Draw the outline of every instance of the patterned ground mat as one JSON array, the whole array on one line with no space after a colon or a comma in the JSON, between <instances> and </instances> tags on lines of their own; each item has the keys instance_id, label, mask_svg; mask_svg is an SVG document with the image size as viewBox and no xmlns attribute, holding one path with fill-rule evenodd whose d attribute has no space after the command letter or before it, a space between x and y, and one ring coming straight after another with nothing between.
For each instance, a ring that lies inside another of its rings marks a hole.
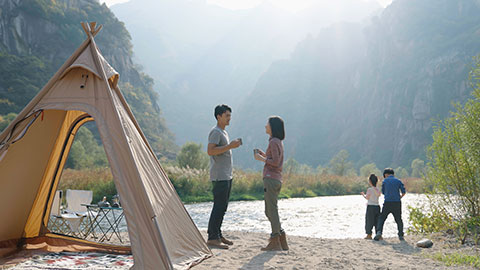
<instances>
[{"instance_id":1,"label":"patterned ground mat","mask_svg":"<svg viewBox=\"0 0 480 270\"><path fill-rule=\"evenodd\" d=\"M52 253L36 254L27 260L13 266L5 267L0 266L0 269L33 269L31 270L40 269L55 269L59 270L68 269L128 269L133 266L133 255L118 255L102 253L83 253L61 252L59 253Z\"/></svg>"}]
</instances>

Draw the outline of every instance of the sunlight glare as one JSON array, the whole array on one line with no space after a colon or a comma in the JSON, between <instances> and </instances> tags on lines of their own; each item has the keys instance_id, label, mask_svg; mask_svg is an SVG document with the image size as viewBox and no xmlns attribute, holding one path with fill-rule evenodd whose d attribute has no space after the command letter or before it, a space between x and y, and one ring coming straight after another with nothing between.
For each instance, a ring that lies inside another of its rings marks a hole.
<instances>
[{"instance_id":1,"label":"sunlight glare","mask_svg":"<svg viewBox=\"0 0 480 270\"><path fill-rule=\"evenodd\" d=\"M297 12L302 10L312 5L320 2L328 2L333 0L207 0L207 4L217 5L226 8L235 10L236 9L245 9L254 7L261 4L263 2L269 2L274 5L285 10L292 12ZM359 0L357 1L372 2L376 1L383 7L388 6L393 0ZM324 3L322 4L328 4Z\"/></svg>"}]
</instances>

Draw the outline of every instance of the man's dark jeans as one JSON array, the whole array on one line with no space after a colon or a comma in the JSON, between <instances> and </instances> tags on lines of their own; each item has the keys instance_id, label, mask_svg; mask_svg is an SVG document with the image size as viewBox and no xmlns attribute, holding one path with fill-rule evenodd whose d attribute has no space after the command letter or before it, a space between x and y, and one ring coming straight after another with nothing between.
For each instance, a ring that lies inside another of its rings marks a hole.
<instances>
[{"instance_id":1,"label":"man's dark jeans","mask_svg":"<svg viewBox=\"0 0 480 270\"><path fill-rule=\"evenodd\" d=\"M227 210L230 194L232 184L232 180L223 180L221 181L212 181L212 188L214 203L211 214L209 219L208 230L208 240L213 240L222 238L221 227L223 220L225 214Z\"/></svg>"},{"instance_id":2,"label":"man's dark jeans","mask_svg":"<svg viewBox=\"0 0 480 270\"><path fill-rule=\"evenodd\" d=\"M403 230L403 224L401 216L401 201L397 201L399 202L384 202L383 208L378 221L377 228L376 228L378 233L376 234L382 234L384 223L389 214L392 213L397 224L398 232L398 236L402 236L404 235Z\"/></svg>"}]
</instances>

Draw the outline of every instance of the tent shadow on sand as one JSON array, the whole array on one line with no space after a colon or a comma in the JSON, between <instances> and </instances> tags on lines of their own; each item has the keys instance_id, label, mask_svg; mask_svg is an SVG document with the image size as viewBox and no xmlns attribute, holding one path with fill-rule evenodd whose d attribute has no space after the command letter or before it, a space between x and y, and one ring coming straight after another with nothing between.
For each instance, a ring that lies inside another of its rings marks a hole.
<instances>
[{"instance_id":1,"label":"tent shadow on sand","mask_svg":"<svg viewBox=\"0 0 480 270\"><path fill-rule=\"evenodd\" d=\"M3 219L0 225L0 258L22 250L71 251L86 251L122 253L133 253L134 269L187 269L213 255L190 217L135 119L118 86L119 75L102 56L93 38L101 28L94 23L81 23L88 37L62 66L44 87L0 135L0 209ZM50 232L47 227L55 192L77 130L85 123L94 120L101 137L114 179L115 186L122 200L131 246L125 247L96 243Z\"/></svg>"}]
</instances>

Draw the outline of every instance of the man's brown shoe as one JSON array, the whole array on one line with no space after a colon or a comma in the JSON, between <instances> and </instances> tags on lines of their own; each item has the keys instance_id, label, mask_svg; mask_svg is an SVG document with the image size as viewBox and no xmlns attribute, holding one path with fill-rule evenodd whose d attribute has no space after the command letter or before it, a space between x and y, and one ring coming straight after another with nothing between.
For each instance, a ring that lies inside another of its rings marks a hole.
<instances>
[{"instance_id":1,"label":"man's brown shoe","mask_svg":"<svg viewBox=\"0 0 480 270\"><path fill-rule=\"evenodd\" d=\"M264 248L261 248L262 251L282 251L282 247L280 241L280 236L278 235L274 237L270 237L268 245Z\"/></svg>"},{"instance_id":2,"label":"man's brown shoe","mask_svg":"<svg viewBox=\"0 0 480 270\"><path fill-rule=\"evenodd\" d=\"M224 244L229 245L233 245L233 242L223 237L219 239L222 240L220 241Z\"/></svg>"},{"instance_id":3,"label":"man's brown shoe","mask_svg":"<svg viewBox=\"0 0 480 270\"><path fill-rule=\"evenodd\" d=\"M365 238L363 239L371 240L372 239L372 235L371 234L367 234Z\"/></svg>"},{"instance_id":4,"label":"man's brown shoe","mask_svg":"<svg viewBox=\"0 0 480 270\"><path fill-rule=\"evenodd\" d=\"M284 232L283 231L280 235L280 240L281 246L283 250L289 250L289 249L286 237L286 233Z\"/></svg>"},{"instance_id":5,"label":"man's brown shoe","mask_svg":"<svg viewBox=\"0 0 480 270\"><path fill-rule=\"evenodd\" d=\"M226 245L224 245L220 239L216 239L212 240L208 240L207 242L207 245L211 248L227 249L230 248Z\"/></svg>"}]
</instances>

